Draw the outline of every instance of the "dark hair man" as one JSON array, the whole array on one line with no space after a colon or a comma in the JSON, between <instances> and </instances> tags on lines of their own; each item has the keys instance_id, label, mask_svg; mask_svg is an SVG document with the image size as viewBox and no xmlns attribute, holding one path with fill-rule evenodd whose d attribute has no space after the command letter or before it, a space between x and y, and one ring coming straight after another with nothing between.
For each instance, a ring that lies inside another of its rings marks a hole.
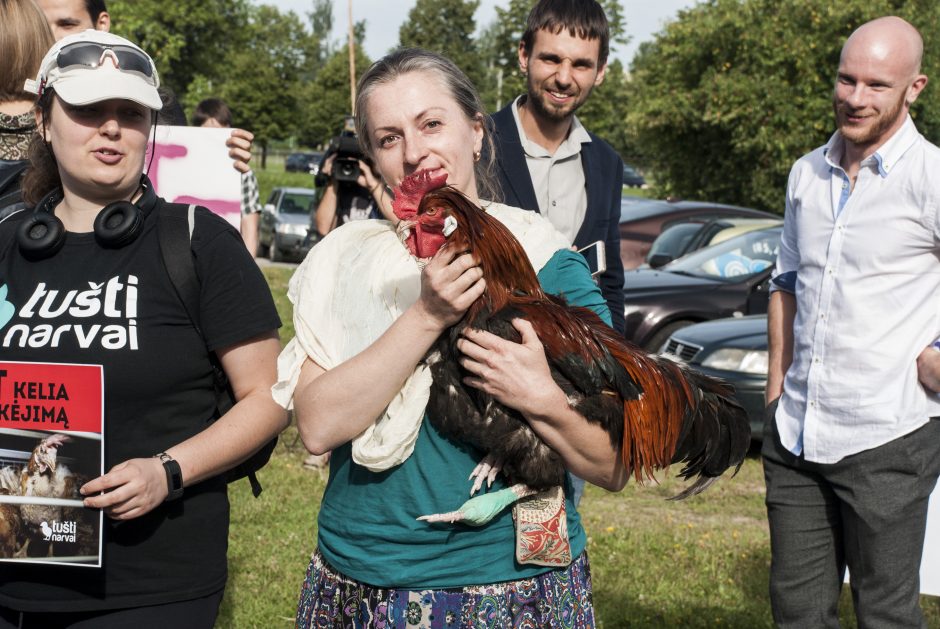
<instances>
[{"instance_id":1,"label":"dark hair man","mask_svg":"<svg viewBox=\"0 0 940 629\"><path fill-rule=\"evenodd\" d=\"M923 46L918 30L898 17L883 17L862 25L844 42L832 95L837 129L827 144L800 158L791 169L786 195L785 223L769 307L769 366L766 396L770 403L762 448L772 555L770 589L774 621L781 627L838 627L838 600L845 569L849 567L857 622L862 627L926 627L919 603L919 575L929 497L940 473L940 400L918 381L937 369L940 353L931 346L940 335L940 219L937 209L940 204L940 151L918 132L908 111L928 81L920 70Z\"/></svg>"},{"instance_id":2,"label":"dark hair man","mask_svg":"<svg viewBox=\"0 0 940 629\"><path fill-rule=\"evenodd\" d=\"M109 31L110 27L110 19L104 0L35 0L46 16L56 40L89 29Z\"/></svg>"},{"instance_id":3,"label":"dark hair man","mask_svg":"<svg viewBox=\"0 0 940 629\"><path fill-rule=\"evenodd\" d=\"M602 7L594 0L540 0L531 11L518 50L519 65L527 80L527 92L493 116L498 172L505 203L542 213L580 249L598 240L605 242L607 269L600 277L600 285L609 308L614 327L620 332L624 330L623 269L619 254L619 222L623 167L622 160L609 145L584 129L575 113L605 76L609 43L609 26Z\"/></svg>"}]
</instances>

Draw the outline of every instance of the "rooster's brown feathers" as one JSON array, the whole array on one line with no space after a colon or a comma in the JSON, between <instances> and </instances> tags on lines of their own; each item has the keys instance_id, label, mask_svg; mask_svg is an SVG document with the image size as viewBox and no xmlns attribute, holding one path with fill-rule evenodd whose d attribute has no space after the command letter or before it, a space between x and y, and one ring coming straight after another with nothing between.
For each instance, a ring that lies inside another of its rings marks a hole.
<instances>
[{"instance_id":1,"label":"rooster's brown feathers","mask_svg":"<svg viewBox=\"0 0 940 629\"><path fill-rule=\"evenodd\" d=\"M429 357L434 382L428 407L429 419L446 435L473 444L503 462L502 470L512 480L540 490L561 483L565 474L561 459L531 430L521 415L476 389L464 386L456 343L464 327L480 328L518 343L520 335L511 324L512 318L524 318L532 324L543 345L554 378L567 395L573 408L608 432L613 445L620 447L624 463L640 481L673 463L685 463L679 475L696 481L678 497L685 497L702 491L727 468L740 466L751 440L747 415L734 399L731 386L645 352L627 342L588 309L569 306L562 300L545 294L522 246L507 228L450 187L428 191L422 199L416 218L426 230L441 227L447 216L455 218L458 226L447 242L458 251L470 251L479 261L486 284L486 293L471 306L462 320L440 337Z\"/></svg>"}]
</instances>

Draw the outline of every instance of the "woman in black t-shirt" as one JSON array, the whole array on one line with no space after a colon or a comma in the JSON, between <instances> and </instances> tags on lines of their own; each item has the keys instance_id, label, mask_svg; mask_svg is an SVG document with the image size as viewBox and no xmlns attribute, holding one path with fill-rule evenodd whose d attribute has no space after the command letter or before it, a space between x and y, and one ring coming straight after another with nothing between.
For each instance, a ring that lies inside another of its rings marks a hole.
<instances>
[{"instance_id":1,"label":"woman in black t-shirt","mask_svg":"<svg viewBox=\"0 0 940 629\"><path fill-rule=\"evenodd\" d=\"M278 318L265 281L232 227L203 208L196 208L191 235L193 262L199 283L199 329L194 326L164 267L157 231L157 217L168 205L155 195L142 171L155 112L161 108L157 71L149 56L130 42L108 33L91 30L60 40L47 54L31 90L37 94L38 135L31 148L31 168L24 181L24 194L36 209L19 212L0 224L0 358L9 362L102 365L103 381L105 474L80 485L85 507L105 512L101 569L17 562L0 567L0 626L213 627L225 582L229 507L222 473L246 458L286 426L286 414L270 399L278 350ZM216 354L238 402L218 420L211 354ZM49 442L67 456L68 441ZM36 535L24 517L22 535ZM0 379L0 400L9 393Z\"/></svg>"}]
</instances>

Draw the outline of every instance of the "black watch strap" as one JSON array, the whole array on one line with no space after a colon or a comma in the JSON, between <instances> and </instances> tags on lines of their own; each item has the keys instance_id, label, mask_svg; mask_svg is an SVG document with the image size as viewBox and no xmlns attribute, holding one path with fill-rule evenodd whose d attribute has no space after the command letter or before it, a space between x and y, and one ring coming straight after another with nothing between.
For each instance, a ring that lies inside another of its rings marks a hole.
<instances>
[{"instance_id":1,"label":"black watch strap","mask_svg":"<svg viewBox=\"0 0 940 629\"><path fill-rule=\"evenodd\" d=\"M178 462L165 452L155 455L155 457L160 459L166 473L168 492L165 502L175 500L181 497L183 493L183 482L181 469Z\"/></svg>"}]
</instances>

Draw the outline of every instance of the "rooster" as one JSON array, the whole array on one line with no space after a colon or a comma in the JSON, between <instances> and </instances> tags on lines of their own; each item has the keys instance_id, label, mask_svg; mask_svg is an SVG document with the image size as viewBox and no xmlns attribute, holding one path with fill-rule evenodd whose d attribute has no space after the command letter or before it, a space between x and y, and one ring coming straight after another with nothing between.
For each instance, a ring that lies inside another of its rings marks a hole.
<instances>
[{"instance_id":1,"label":"rooster","mask_svg":"<svg viewBox=\"0 0 940 629\"><path fill-rule=\"evenodd\" d=\"M640 483L671 464L684 463L679 476L693 483L673 499L680 499L702 492L728 468L740 468L751 441L747 415L733 397L733 387L662 358L648 355L622 338L589 309L568 306L563 300L544 293L522 246L501 222L485 213L454 188L441 187L445 179L421 171L405 179L396 192L395 211L401 219L405 245L419 258L431 257L445 241L458 250L470 252L479 260L486 286L484 294L471 305L461 320L440 336L428 355L433 381L427 411L430 422L444 435L477 447L488 455L473 473L476 478L471 494L479 488L483 478L498 470L514 485L507 490L479 496L465 503L458 511L418 518L425 520L483 524L517 499L562 484L566 475L563 461L529 426L521 414L464 383L456 343L466 327L485 330L516 343L522 341L511 320L522 317L532 324L543 346L554 379L566 394L573 408L609 433L611 444L621 450L624 465Z\"/></svg>"}]
</instances>

